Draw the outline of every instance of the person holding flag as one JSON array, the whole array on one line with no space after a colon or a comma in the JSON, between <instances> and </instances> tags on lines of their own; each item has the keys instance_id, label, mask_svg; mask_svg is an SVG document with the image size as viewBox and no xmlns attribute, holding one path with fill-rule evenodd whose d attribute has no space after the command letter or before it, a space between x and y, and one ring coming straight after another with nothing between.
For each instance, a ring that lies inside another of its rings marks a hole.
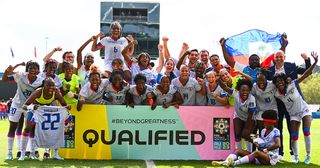
<instances>
[{"instance_id":1,"label":"person holding flag","mask_svg":"<svg viewBox=\"0 0 320 168\"><path fill-rule=\"evenodd\" d=\"M275 50L279 49L284 50L287 43L282 42L282 36L285 36L285 34L281 35L280 34L274 35L269 34L260 30L255 29L244 32L238 35L233 36L227 39L223 38L220 39L220 45L221 45L224 57L227 64L236 70L243 72L247 74L253 78L253 83L256 82L256 77L260 66L264 66L265 68L269 67L273 58L273 54ZM255 53L250 55L247 63L247 56L250 52ZM262 62L260 65L260 58ZM244 64L250 64L248 66Z\"/></svg>"}]
</instances>

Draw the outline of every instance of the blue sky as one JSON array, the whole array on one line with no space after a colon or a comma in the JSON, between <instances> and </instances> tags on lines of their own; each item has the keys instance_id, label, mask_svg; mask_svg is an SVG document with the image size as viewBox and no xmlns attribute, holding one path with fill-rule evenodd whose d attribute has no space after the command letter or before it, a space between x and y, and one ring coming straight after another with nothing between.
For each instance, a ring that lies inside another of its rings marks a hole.
<instances>
[{"instance_id":1,"label":"blue sky","mask_svg":"<svg viewBox=\"0 0 320 168\"><path fill-rule=\"evenodd\" d=\"M160 2L161 7L160 22L160 35L169 37L169 47L172 56L177 56L181 48L182 42L187 42L191 48L206 49L213 53L221 54L221 50L218 42L221 37L228 37L240 33L249 29L260 29L272 34L286 32L288 36L289 44L287 48L287 60L299 64L303 62L300 53L304 52L308 53L313 50L320 52L320 13L318 10L319 4L316 0L294 1L286 1L272 0L266 1L244 0L186 0L182 1L162 0L155 1L138 1L141 2ZM42 64L41 59L46 53L46 45L48 52L57 46L61 46L64 51L72 50L75 54L80 45L93 35L99 33L100 4L100 0L29 0L25 1L11 0L0 0L0 22L1 26L0 37L0 72L5 70L8 65L30 60L35 59L33 53L35 45L37 49L38 60ZM60 61L62 52L54 54L54 58ZM102 62L98 56L98 52L95 52L96 62ZM10 45L13 49L15 57L11 58ZM84 52L89 52L90 47L87 47Z\"/></svg>"}]
</instances>

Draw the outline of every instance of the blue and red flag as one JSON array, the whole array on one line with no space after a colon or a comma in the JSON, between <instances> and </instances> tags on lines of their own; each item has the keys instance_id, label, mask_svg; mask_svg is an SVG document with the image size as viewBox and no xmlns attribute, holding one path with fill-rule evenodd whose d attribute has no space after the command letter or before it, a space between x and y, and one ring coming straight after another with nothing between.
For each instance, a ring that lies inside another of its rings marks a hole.
<instances>
[{"instance_id":1,"label":"blue and red flag","mask_svg":"<svg viewBox=\"0 0 320 168\"><path fill-rule=\"evenodd\" d=\"M274 56L274 52L280 49L282 41L280 32L275 35L270 34L264 31L256 29L252 29L234 36L227 38L225 42L226 48L228 53L231 58L232 59L240 63L248 65L249 60L249 56L253 54L257 54L260 58L260 62L262 67L268 68L273 60Z\"/></svg>"}]
</instances>

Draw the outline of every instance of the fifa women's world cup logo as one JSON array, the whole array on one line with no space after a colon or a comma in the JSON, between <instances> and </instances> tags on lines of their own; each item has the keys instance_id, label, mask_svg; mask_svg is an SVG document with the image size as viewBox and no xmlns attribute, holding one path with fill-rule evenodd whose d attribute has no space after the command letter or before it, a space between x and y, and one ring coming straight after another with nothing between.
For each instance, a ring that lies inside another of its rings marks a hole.
<instances>
[{"instance_id":1,"label":"fifa women's world cup logo","mask_svg":"<svg viewBox=\"0 0 320 168\"><path fill-rule=\"evenodd\" d=\"M213 121L213 149L216 150L229 150L230 148L230 119L228 118L214 118Z\"/></svg>"}]
</instances>

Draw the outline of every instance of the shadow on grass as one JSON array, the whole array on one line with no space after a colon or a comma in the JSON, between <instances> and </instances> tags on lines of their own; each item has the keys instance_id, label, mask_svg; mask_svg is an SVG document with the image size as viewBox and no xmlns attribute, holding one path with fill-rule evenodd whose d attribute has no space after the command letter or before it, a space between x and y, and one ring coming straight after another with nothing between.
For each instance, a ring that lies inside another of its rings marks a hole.
<instances>
[{"instance_id":1,"label":"shadow on grass","mask_svg":"<svg viewBox=\"0 0 320 168\"><path fill-rule=\"evenodd\" d=\"M129 168L127 167L134 168L146 168L146 166L145 161L139 160L101 160L103 161L97 160L61 160L63 161L47 159L49 160L31 160L19 161L16 159L12 160L6 160L0 164L0 167L15 167L19 168L32 167L80 167L97 167L118 168Z\"/></svg>"}]
</instances>

